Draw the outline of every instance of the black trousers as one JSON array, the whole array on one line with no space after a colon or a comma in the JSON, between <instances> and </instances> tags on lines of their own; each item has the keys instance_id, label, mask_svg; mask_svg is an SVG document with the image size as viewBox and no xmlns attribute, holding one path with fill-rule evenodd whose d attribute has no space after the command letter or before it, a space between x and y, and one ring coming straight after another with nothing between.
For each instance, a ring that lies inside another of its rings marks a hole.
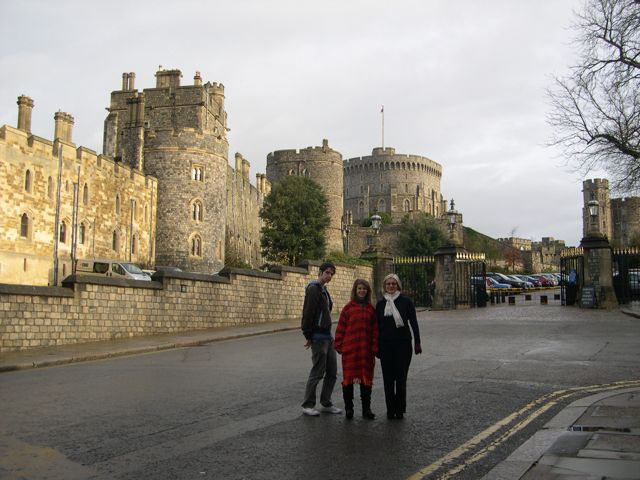
<instances>
[{"instance_id":1,"label":"black trousers","mask_svg":"<svg viewBox=\"0 0 640 480\"><path fill-rule=\"evenodd\" d=\"M380 347L380 358L383 377L384 389L387 412L392 414L405 413L406 409L406 384L408 372L412 356L412 344L409 339L408 341L386 342L381 342Z\"/></svg>"}]
</instances>

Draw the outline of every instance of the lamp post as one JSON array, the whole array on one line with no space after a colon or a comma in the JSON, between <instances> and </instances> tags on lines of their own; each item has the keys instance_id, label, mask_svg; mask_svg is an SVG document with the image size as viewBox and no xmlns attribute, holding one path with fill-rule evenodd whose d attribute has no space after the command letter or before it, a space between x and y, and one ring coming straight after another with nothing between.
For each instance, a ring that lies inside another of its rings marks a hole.
<instances>
[{"instance_id":1,"label":"lamp post","mask_svg":"<svg viewBox=\"0 0 640 480\"><path fill-rule=\"evenodd\" d=\"M591 199L587 204L590 219L589 226L589 233L596 236L599 232L598 218L599 212L599 203L596 199Z\"/></svg>"},{"instance_id":2,"label":"lamp post","mask_svg":"<svg viewBox=\"0 0 640 480\"><path fill-rule=\"evenodd\" d=\"M451 244L457 244L456 237L456 226L458 213L455 209L455 203L453 199L451 199L450 204L450 208L446 215L448 219L449 235L449 239Z\"/></svg>"}]
</instances>

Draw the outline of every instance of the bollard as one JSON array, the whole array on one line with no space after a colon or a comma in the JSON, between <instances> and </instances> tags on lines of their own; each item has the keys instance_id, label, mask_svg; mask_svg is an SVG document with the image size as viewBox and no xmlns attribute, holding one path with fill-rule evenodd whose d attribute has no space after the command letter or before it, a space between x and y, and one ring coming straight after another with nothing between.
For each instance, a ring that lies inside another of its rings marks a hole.
<instances>
[{"instance_id":1,"label":"bollard","mask_svg":"<svg viewBox=\"0 0 640 480\"><path fill-rule=\"evenodd\" d=\"M490 302L492 305L496 303L496 295L494 291L493 290L490 294Z\"/></svg>"},{"instance_id":2,"label":"bollard","mask_svg":"<svg viewBox=\"0 0 640 480\"><path fill-rule=\"evenodd\" d=\"M541 295L540 300L541 305L545 305L548 304L548 299L547 295Z\"/></svg>"},{"instance_id":3,"label":"bollard","mask_svg":"<svg viewBox=\"0 0 640 480\"><path fill-rule=\"evenodd\" d=\"M532 295L530 294L525 294L525 301L531 301L532 299Z\"/></svg>"},{"instance_id":4,"label":"bollard","mask_svg":"<svg viewBox=\"0 0 640 480\"><path fill-rule=\"evenodd\" d=\"M515 296L510 296L509 295L508 300L509 305L515 305L516 303L516 301Z\"/></svg>"}]
</instances>

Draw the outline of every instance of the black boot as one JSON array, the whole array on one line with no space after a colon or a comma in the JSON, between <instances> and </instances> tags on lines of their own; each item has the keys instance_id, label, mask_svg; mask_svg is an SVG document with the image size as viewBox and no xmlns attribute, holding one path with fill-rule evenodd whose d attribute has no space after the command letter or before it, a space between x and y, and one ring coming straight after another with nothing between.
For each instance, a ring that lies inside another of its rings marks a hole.
<instances>
[{"instance_id":1,"label":"black boot","mask_svg":"<svg viewBox=\"0 0 640 480\"><path fill-rule=\"evenodd\" d=\"M361 384L360 387L361 396L362 404L362 414L364 418L371 420L375 419L375 414L371 410L371 397L372 387Z\"/></svg>"},{"instance_id":2,"label":"black boot","mask_svg":"<svg viewBox=\"0 0 640 480\"><path fill-rule=\"evenodd\" d=\"M352 419L354 414L354 403L353 405L354 391L353 384L342 387L345 407L345 414L347 419Z\"/></svg>"}]
</instances>

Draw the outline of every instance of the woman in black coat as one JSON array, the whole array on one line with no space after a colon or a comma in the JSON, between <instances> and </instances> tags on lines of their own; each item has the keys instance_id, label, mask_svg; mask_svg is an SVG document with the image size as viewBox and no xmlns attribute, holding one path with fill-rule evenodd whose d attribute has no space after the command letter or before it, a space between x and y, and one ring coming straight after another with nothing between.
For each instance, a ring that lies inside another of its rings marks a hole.
<instances>
[{"instance_id":1,"label":"woman in black coat","mask_svg":"<svg viewBox=\"0 0 640 480\"><path fill-rule=\"evenodd\" d=\"M402 419L406 409L406 383L408 371L413 352L421 354L420 332L418 327L415 308L411 299L401 294L401 283L398 276L393 273L385 277L383 282L384 298L377 302L376 313L379 329L379 356L381 363L388 419ZM414 346L412 349L412 331L413 333Z\"/></svg>"}]
</instances>

